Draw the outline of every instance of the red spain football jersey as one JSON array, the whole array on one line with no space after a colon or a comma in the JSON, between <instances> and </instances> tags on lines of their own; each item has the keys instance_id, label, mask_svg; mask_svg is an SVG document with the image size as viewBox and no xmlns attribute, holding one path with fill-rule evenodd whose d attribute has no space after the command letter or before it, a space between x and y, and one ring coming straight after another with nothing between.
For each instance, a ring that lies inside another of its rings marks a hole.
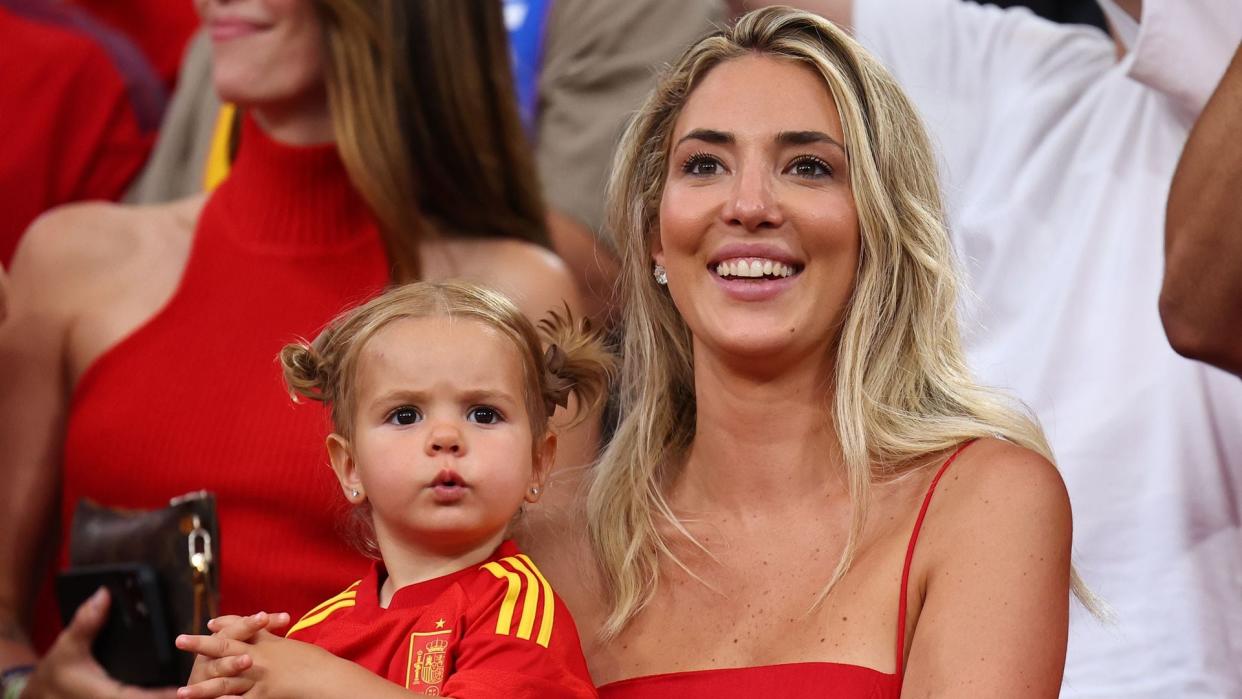
<instances>
[{"instance_id":1,"label":"red spain football jersey","mask_svg":"<svg viewBox=\"0 0 1242 699\"><path fill-rule=\"evenodd\" d=\"M382 563L374 563L366 577L311 610L285 635L320 646L418 694L466 699L478 697L580 698L597 696L586 667L573 619L534 564L510 541L504 541L487 561L448 575L407 586L396 591L387 609L379 606L379 588L386 576Z\"/></svg>"}]
</instances>

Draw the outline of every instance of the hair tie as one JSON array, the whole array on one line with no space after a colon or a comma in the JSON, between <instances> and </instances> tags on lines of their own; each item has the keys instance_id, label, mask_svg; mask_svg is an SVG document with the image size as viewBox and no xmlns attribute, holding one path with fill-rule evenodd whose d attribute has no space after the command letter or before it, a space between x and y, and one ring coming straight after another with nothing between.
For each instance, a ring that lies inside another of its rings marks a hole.
<instances>
[{"instance_id":1,"label":"hair tie","mask_svg":"<svg viewBox=\"0 0 1242 699\"><path fill-rule=\"evenodd\" d=\"M563 375L567 361L566 355L557 344L551 344L544 353L544 382L546 387L544 394L545 405L549 416L553 414L557 406L567 407L569 394L573 387L575 381L571 378Z\"/></svg>"}]
</instances>

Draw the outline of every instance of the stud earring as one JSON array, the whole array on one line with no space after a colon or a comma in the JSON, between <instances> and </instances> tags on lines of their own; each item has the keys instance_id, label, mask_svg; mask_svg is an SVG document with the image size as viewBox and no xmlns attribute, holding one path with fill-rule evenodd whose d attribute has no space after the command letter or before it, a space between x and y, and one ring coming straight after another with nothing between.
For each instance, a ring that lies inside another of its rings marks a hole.
<instances>
[{"instance_id":1,"label":"stud earring","mask_svg":"<svg viewBox=\"0 0 1242 699\"><path fill-rule=\"evenodd\" d=\"M351 489L350 494L351 492L351 497L356 498L359 496L359 491L356 489Z\"/></svg>"},{"instance_id":2,"label":"stud earring","mask_svg":"<svg viewBox=\"0 0 1242 699\"><path fill-rule=\"evenodd\" d=\"M540 488L537 486L532 486L529 490L530 494L533 496L538 496L540 493Z\"/></svg>"},{"instance_id":3,"label":"stud earring","mask_svg":"<svg viewBox=\"0 0 1242 699\"><path fill-rule=\"evenodd\" d=\"M653 276L658 285L667 285L668 281L667 272L663 265L656 263L653 268Z\"/></svg>"}]
</instances>

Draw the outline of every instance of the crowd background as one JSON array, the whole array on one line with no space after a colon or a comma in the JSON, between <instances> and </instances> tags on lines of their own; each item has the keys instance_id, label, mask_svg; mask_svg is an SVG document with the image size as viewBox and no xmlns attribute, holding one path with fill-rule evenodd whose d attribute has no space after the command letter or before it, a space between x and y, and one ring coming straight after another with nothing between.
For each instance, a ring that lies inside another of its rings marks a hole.
<instances>
[{"instance_id":1,"label":"crowd background","mask_svg":"<svg viewBox=\"0 0 1242 699\"><path fill-rule=\"evenodd\" d=\"M1233 195L1242 169L1242 148L1227 134L1242 112L1241 10L1226 0L1210 0L1189 12L1171 0L1100 3L1084 0L1012 2L1066 27L1031 20L1026 10L989 7L943 13L951 0L927 1L903 20L900 0L809 1L797 4L847 25L884 61L912 96L940 149L952 230L972 297L964 306L972 369L987 383L1011 390L1029 403L1048 433L1075 507L1075 559L1087 583L1113 611L1106 624L1075 613L1063 695L1071 697L1242 697L1242 461L1242 382L1196 357L1242 376L1237 327L1242 327L1242 260ZM204 193L226 179L244 121L218 98L211 79L211 46L191 2L0 0L0 121L0 271L0 302L1 333L21 332L24 312L40 284L22 267L21 239L38 217L60 205L96 199L150 205ZM543 201L546 244L563 260L577 308L608 326L624 314L613 292L618 265L603 215L603 194L616 141L659 67L706 30L757 3L561 0L550 4L542 30L533 110L526 124ZM21 644L34 610L28 590L40 589L58 546L48 544L33 569L12 573L1 590L3 639ZM18 353L0 353L0 392L26 370ZM511 30L523 9L544 4L512 2L505 7ZM0 461L15 483L34 465ZM18 511L20 488L11 488L0 506ZM235 329L224 323L213 329L226 342ZM9 402L0 421L26 409ZM40 628L40 652L56 635Z\"/></svg>"}]
</instances>

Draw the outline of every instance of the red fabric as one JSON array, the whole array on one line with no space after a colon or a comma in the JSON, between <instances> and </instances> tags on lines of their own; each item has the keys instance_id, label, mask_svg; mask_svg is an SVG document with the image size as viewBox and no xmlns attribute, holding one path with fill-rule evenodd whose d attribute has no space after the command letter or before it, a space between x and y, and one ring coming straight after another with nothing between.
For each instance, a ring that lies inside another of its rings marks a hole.
<instances>
[{"instance_id":1,"label":"red fabric","mask_svg":"<svg viewBox=\"0 0 1242 699\"><path fill-rule=\"evenodd\" d=\"M901 694L899 677L860 666L821 662L814 662L682 672L633 678L608 684L599 688L600 699L681 699L689 697L711 697L715 699L750 699L756 697L827 697L857 699L896 699Z\"/></svg>"},{"instance_id":2,"label":"red fabric","mask_svg":"<svg viewBox=\"0 0 1242 699\"><path fill-rule=\"evenodd\" d=\"M329 428L326 412L319 403L293 404L283 386L276 355L284 344L299 337L312 338L336 314L375 295L389 282L390 268L374 217L350 185L334 145L298 148L275 144L250 120L244 121L240 153L231 174L205 204L179 288L163 310L97 360L81 378L71 399L63 457L62 525L67 533L76 500L84 496L114 507L153 508L166 505L170 497L203 488L217 493L220 517L222 612L288 611L296 617L340 587L342 577L361 575L368 561L343 544L338 525L346 504L328 464L324 441ZM45 602L34 626L44 647L57 629L51 604ZM58 560L64 565L68 542L61 541Z\"/></svg>"},{"instance_id":3,"label":"red fabric","mask_svg":"<svg viewBox=\"0 0 1242 699\"><path fill-rule=\"evenodd\" d=\"M73 17L39 2L0 3L0 66L6 66L0 86L0 106L4 127L0 132L0 262L8 265L22 233L39 214L58 204L91 199L117 199L142 166L154 141L155 131L140 126L128 78L99 39Z\"/></svg>"},{"instance_id":4,"label":"red fabric","mask_svg":"<svg viewBox=\"0 0 1242 699\"><path fill-rule=\"evenodd\" d=\"M171 92L175 85L184 51L189 40L200 24L194 1L181 0L70 0L76 5L82 7L107 24L126 35L140 48L156 71L166 88Z\"/></svg>"},{"instance_id":5,"label":"red fabric","mask_svg":"<svg viewBox=\"0 0 1242 699\"><path fill-rule=\"evenodd\" d=\"M320 646L418 694L450 696L460 699L502 697L540 699L596 697L570 614L529 559L521 555L512 541L506 541L483 563L446 576L406 586L395 593L387 609L379 606L379 589L386 575L381 564L375 563L365 577L340 594L319 605L293 627L287 636Z\"/></svg>"},{"instance_id":6,"label":"red fabric","mask_svg":"<svg viewBox=\"0 0 1242 699\"><path fill-rule=\"evenodd\" d=\"M962 451L972 444L973 440L960 446L942 465L929 486L911 534L903 566L898 616L896 673L888 674L862 666L824 662L800 663L682 672L638 677L611 683L598 688L601 699L709 697L716 699L744 699L759 696L802 697L834 697L854 699L899 699L902 689L908 578L917 540L930 502L941 477Z\"/></svg>"},{"instance_id":7,"label":"red fabric","mask_svg":"<svg viewBox=\"0 0 1242 699\"><path fill-rule=\"evenodd\" d=\"M907 611L908 580L915 549L922 525L936 488L941 478L958 456L976 440L971 440L964 443L949 457L933 478L923 501L912 532L903 566L900 593L896 651L896 675L902 677L904 670L904 658Z\"/></svg>"}]
</instances>

